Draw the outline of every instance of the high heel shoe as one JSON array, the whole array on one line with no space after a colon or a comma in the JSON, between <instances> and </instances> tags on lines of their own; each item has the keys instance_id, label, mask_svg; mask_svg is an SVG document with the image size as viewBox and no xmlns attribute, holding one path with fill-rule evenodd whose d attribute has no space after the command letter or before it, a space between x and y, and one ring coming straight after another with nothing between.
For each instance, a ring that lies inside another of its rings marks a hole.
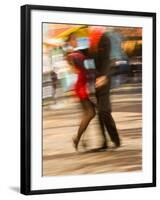
<instances>
[{"instance_id":1,"label":"high heel shoe","mask_svg":"<svg viewBox=\"0 0 160 200\"><path fill-rule=\"evenodd\" d=\"M78 142L76 137L73 137L72 139L74 148L77 150L78 150Z\"/></svg>"}]
</instances>

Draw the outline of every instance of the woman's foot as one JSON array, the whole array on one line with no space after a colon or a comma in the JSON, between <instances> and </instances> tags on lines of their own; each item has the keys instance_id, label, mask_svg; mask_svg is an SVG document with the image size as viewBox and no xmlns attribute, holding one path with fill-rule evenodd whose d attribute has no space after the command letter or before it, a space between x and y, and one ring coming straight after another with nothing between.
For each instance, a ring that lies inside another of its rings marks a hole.
<instances>
[{"instance_id":1,"label":"woman's foot","mask_svg":"<svg viewBox=\"0 0 160 200\"><path fill-rule=\"evenodd\" d=\"M76 137L73 137L72 139L74 147L77 151L78 148L78 141Z\"/></svg>"}]
</instances>

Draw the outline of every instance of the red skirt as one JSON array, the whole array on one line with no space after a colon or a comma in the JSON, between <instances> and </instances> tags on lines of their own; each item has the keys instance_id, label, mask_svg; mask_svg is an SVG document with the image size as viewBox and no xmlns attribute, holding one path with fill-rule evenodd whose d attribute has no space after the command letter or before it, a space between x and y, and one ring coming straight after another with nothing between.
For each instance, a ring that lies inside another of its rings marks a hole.
<instances>
[{"instance_id":1,"label":"red skirt","mask_svg":"<svg viewBox=\"0 0 160 200\"><path fill-rule=\"evenodd\" d=\"M85 72L82 71L78 73L78 78L74 88L75 88L75 92L77 97L83 100L84 99L88 99L87 83L86 75Z\"/></svg>"}]
</instances>

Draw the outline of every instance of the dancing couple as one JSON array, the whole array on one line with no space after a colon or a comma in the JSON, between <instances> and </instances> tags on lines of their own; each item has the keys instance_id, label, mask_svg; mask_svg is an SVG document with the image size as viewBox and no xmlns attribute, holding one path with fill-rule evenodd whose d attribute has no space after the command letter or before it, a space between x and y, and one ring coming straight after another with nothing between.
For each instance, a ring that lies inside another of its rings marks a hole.
<instances>
[{"instance_id":1,"label":"dancing couple","mask_svg":"<svg viewBox=\"0 0 160 200\"><path fill-rule=\"evenodd\" d=\"M105 149L109 147L108 146L106 134L106 129L112 141L116 147L120 147L120 140L116 126L113 118L111 114L110 92L111 78L112 74L110 68L110 54L111 44L109 39L103 30L93 30L89 38L90 44L89 51L89 56L94 59L96 70L95 90L95 94L97 101L98 118L101 130L101 133L103 137L103 141L101 149ZM89 96L87 90L87 71L84 65L84 61L87 57L80 51L73 51L67 54L67 59L69 63L72 67L74 71L77 75L77 80L75 85L74 90L76 94L79 99L82 106L83 113L80 125L78 130L77 135L73 140L74 146L77 151L78 145L82 136L87 128L90 122L96 115L95 108L94 104L90 101ZM75 33L71 33L68 37L66 41L68 45L74 49L77 47L77 38Z\"/></svg>"}]
</instances>

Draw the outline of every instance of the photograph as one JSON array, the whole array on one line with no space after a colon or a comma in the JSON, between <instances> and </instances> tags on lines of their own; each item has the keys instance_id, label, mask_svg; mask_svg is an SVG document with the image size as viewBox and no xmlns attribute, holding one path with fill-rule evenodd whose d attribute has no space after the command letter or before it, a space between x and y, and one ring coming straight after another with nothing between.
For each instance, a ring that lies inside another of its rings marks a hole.
<instances>
[{"instance_id":1,"label":"photograph","mask_svg":"<svg viewBox=\"0 0 160 200\"><path fill-rule=\"evenodd\" d=\"M43 123L43 176L73 175L88 174L126 172L142 171L142 72L142 52L143 40L142 36L143 28L137 27L96 26L90 25L64 24L46 23L42 23L43 44L42 48L43 56L43 85L43 113L42 117Z\"/></svg>"}]
</instances>

